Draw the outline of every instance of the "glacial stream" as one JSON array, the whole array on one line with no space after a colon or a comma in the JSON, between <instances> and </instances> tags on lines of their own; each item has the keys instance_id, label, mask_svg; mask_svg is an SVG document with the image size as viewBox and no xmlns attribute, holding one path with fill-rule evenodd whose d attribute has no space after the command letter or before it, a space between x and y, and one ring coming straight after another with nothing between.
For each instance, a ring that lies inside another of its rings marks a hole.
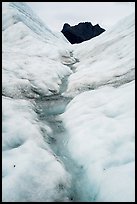
<instances>
[{"instance_id":1,"label":"glacial stream","mask_svg":"<svg viewBox=\"0 0 137 204\"><path fill-rule=\"evenodd\" d=\"M52 129L52 133L49 137L49 141L48 142L51 148L56 156L62 163L65 169L71 176L72 181L71 184L71 188L69 192L68 193L68 197L70 202L80 201L79 185L79 176L81 176L82 171L82 167L78 167L76 163L71 159L71 156L67 150L67 143L69 135L68 134L64 126L63 122L58 116L64 112L67 105L72 99L67 97L62 96L62 94L67 88L68 81L67 80L69 76L67 76L63 78L62 83L60 88L60 92L61 93L50 96L42 97L39 99L35 99L36 107L39 120L47 125ZM75 69L74 64L73 64L66 65L70 67L73 72Z\"/></svg>"}]
</instances>

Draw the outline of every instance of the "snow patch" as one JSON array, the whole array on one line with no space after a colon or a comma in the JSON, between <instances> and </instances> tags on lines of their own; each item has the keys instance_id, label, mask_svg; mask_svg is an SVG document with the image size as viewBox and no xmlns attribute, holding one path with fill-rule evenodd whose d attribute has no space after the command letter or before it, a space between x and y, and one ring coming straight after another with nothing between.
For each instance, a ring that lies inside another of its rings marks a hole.
<instances>
[{"instance_id":1,"label":"snow patch","mask_svg":"<svg viewBox=\"0 0 137 204\"><path fill-rule=\"evenodd\" d=\"M82 201L107 201L111 202L116 201L128 201L133 202L135 189L134 182L134 173L133 164L135 160L135 149L134 145L135 139L135 120L134 122L135 114L135 83L133 81L117 88L109 87L105 87L95 90L82 93L75 97L68 105L64 114L61 115L69 134L67 146L70 153L75 162L80 166L83 166L84 171L79 180L81 188L81 193L80 193Z\"/></svg>"}]
</instances>

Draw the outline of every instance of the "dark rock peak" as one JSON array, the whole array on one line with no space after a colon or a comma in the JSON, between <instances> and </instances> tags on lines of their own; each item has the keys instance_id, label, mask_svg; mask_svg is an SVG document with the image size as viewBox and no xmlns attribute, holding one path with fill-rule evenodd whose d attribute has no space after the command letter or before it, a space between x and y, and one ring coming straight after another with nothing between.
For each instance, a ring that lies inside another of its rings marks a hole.
<instances>
[{"instance_id":1,"label":"dark rock peak","mask_svg":"<svg viewBox=\"0 0 137 204\"><path fill-rule=\"evenodd\" d=\"M71 26L67 23L65 23L63 27L63 29L70 27Z\"/></svg>"},{"instance_id":2,"label":"dark rock peak","mask_svg":"<svg viewBox=\"0 0 137 204\"><path fill-rule=\"evenodd\" d=\"M106 30L102 28L98 25L100 24L96 24L94 27L91 23L92 22L82 22L77 25L71 26L67 23L64 24L62 31L61 31L71 44L80 43L84 41L88 40L99 35L105 31Z\"/></svg>"}]
</instances>

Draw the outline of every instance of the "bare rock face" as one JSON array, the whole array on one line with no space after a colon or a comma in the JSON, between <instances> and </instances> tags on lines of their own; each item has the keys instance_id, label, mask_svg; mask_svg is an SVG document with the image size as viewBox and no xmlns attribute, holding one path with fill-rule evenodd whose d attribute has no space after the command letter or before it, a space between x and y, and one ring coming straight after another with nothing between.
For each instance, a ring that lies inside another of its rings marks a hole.
<instances>
[{"instance_id":1,"label":"bare rock face","mask_svg":"<svg viewBox=\"0 0 137 204\"><path fill-rule=\"evenodd\" d=\"M80 43L84 41L88 40L99 35L105 31L105 29L101 28L97 23L94 27L90 22L86 22L84 23L78 23L80 24L73 26L68 25L70 24L65 23L61 32L62 32L67 39L71 44Z\"/></svg>"}]
</instances>

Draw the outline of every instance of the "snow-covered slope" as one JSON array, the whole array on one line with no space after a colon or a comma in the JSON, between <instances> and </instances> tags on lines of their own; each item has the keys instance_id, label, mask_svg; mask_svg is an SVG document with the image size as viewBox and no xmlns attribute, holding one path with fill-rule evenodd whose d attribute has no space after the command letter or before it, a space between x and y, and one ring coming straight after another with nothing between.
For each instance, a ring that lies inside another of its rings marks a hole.
<instances>
[{"instance_id":1,"label":"snow-covered slope","mask_svg":"<svg viewBox=\"0 0 137 204\"><path fill-rule=\"evenodd\" d=\"M74 55L81 61L75 64L76 70L69 78L68 88L65 94L63 95L76 96L68 105L65 112L62 116L65 126L69 133L68 142L67 146L72 157L81 169L79 178L76 185L80 188L81 201L112 202L134 202L135 198L135 129L135 72L135 24L134 13L120 22L109 31L94 39L74 47Z\"/></svg>"},{"instance_id":2,"label":"snow-covered slope","mask_svg":"<svg viewBox=\"0 0 137 204\"><path fill-rule=\"evenodd\" d=\"M65 49L68 43L61 35L57 35L53 33L42 23L25 3L14 2L7 5L7 6L3 11L3 45L3 50L2 63L3 67L2 72L2 90L3 92L2 103L3 139L2 138L3 145L3 182L2 184L3 202L27 202L68 201L68 190L70 187L70 181L71 179L63 164L51 149L49 145L50 141L49 140L53 130L46 124L39 121L36 111L35 103L34 99L55 93L59 93L62 80L65 76L71 74L72 72L68 66L63 65L62 62L68 63L74 61L74 59L70 57L69 48Z\"/></svg>"},{"instance_id":3,"label":"snow-covered slope","mask_svg":"<svg viewBox=\"0 0 137 204\"><path fill-rule=\"evenodd\" d=\"M43 202L64 201L68 201L68 195L67 191L70 187L70 175L66 172L64 167L60 160L56 158L54 154L48 144L48 137L51 133L52 130L46 125L39 122L33 106L31 103L25 100L19 99L16 100L5 97L3 97L3 101L2 105L3 109L3 113L2 117L3 123L3 140L2 138L3 146L3 154L2 164L3 168L2 173L2 194L3 202ZM42 131L45 131L45 139L42 135Z\"/></svg>"},{"instance_id":4,"label":"snow-covered slope","mask_svg":"<svg viewBox=\"0 0 137 204\"><path fill-rule=\"evenodd\" d=\"M14 2L14 3L9 4L7 8L3 10L3 62L3 90L4 94L12 97L16 95L22 97L23 97L29 94L30 97L37 97L40 93L44 95L48 95L52 94L52 91L58 93L59 91L59 85L61 84L61 80L65 75L69 75L71 72L69 68L61 63L62 61L69 62L73 62L76 60L70 58L69 48L65 48L70 44L67 41L63 40L64 38L58 35L57 36L44 25L41 22L33 13L27 5L23 3Z\"/></svg>"},{"instance_id":5,"label":"snow-covered slope","mask_svg":"<svg viewBox=\"0 0 137 204\"><path fill-rule=\"evenodd\" d=\"M70 95L74 96L79 93L85 90L91 89L95 89L101 86L110 85L116 87L120 86L122 84L129 82L133 80L135 75L135 19L135 15L133 14L125 18L116 24L112 29L105 32L99 36L86 42L84 42L78 45L74 45L74 56L78 58L81 61L75 65L76 71L70 76L69 81L68 87L66 95Z\"/></svg>"},{"instance_id":6,"label":"snow-covered slope","mask_svg":"<svg viewBox=\"0 0 137 204\"><path fill-rule=\"evenodd\" d=\"M23 25L25 25L36 34L38 38L40 38L45 41L50 43L57 42L58 40L58 36L47 27L31 9L25 4L27 3L19 2L13 2L6 5L3 11L2 22L2 29L3 31L14 25L20 23L18 22L22 22ZM66 41L65 39L64 37L64 41Z\"/></svg>"},{"instance_id":7,"label":"snow-covered slope","mask_svg":"<svg viewBox=\"0 0 137 204\"><path fill-rule=\"evenodd\" d=\"M93 39L78 45L71 45L65 38L62 33L54 33L41 21L25 3L21 2L13 2L8 4L3 10L2 27L2 100L2 133L3 167L2 192L3 202L53 202L62 201L69 202L75 201L108 202L119 201L134 202L135 187L134 156L135 114L134 116L135 106L135 90L134 69L135 55L134 57L135 45L135 22L134 15L125 18L110 30L99 36Z\"/></svg>"},{"instance_id":8,"label":"snow-covered slope","mask_svg":"<svg viewBox=\"0 0 137 204\"><path fill-rule=\"evenodd\" d=\"M87 91L77 96L71 101L62 117L63 117L67 130L69 131L68 146L69 151L76 163L82 168L82 172L77 184L79 186L81 186L80 193L82 196L82 201L86 201L113 202L133 202L135 194L135 168L134 170L135 152L134 140L135 132L135 97L134 90L135 84L134 81L123 85L118 88L108 87L99 88L99 90Z\"/></svg>"}]
</instances>

